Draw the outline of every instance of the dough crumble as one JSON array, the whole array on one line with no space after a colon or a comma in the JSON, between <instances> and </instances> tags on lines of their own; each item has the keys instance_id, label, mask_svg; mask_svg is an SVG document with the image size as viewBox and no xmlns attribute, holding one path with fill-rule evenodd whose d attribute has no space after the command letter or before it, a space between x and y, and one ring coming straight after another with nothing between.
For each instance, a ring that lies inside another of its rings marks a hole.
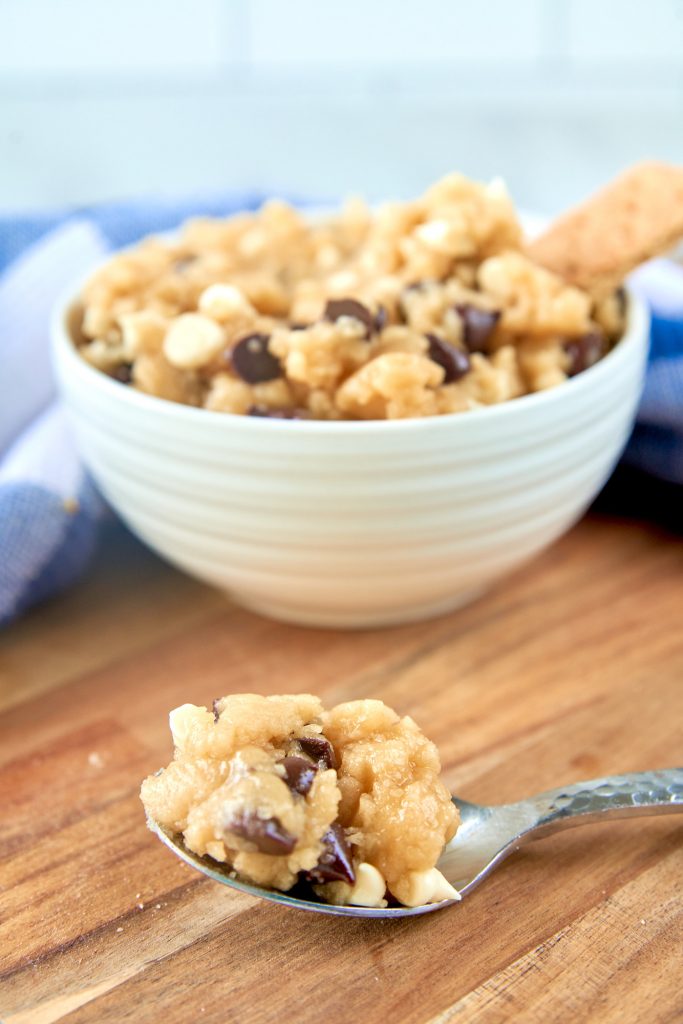
<instances>
[{"instance_id":1,"label":"dough crumble","mask_svg":"<svg viewBox=\"0 0 683 1024\"><path fill-rule=\"evenodd\" d=\"M480 184L454 172L413 201L388 203L373 211L358 199L322 220L312 219L282 201L269 201L257 213L243 213L224 220L197 219L184 225L174 240L149 238L111 258L83 287L77 346L84 359L121 383L160 398L225 413L293 419L392 419L443 415L497 403L561 384L571 375L572 353L585 337L599 336L601 359L624 332L624 309L617 286L594 296L589 286L571 283L533 259L503 182Z\"/></svg>"}]
</instances>

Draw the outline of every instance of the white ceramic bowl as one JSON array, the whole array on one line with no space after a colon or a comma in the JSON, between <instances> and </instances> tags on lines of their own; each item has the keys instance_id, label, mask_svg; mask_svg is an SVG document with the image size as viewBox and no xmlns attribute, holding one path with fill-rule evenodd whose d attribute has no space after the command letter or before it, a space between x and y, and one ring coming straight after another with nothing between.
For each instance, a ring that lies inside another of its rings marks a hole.
<instances>
[{"instance_id":1,"label":"white ceramic bowl","mask_svg":"<svg viewBox=\"0 0 683 1024\"><path fill-rule=\"evenodd\" d=\"M136 534L164 557L197 577L226 590L240 603L274 618L305 625L352 628L388 625L434 616L462 604L548 546L578 518L607 479L629 435L641 389L648 344L648 316L641 302L632 293L628 299L628 326L624 338L602 362L555 389L471 412L417 420L354 422L287 421L237 416L197 409L150 397L117 383L91 367L76 353L68 332L70 301L57 308L52 327L53 353L58 379L84 460L107 498Z\"/></svg>"}]
</instances>

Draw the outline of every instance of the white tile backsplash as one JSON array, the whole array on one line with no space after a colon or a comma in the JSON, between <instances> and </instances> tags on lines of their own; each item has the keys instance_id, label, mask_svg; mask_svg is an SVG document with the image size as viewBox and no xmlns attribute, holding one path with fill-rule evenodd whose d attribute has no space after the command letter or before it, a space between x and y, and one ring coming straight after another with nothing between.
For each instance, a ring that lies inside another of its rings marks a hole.
<instances>
[{"instance_id":1,"label":"white tile backsplash","mask_svg":"<svg viewBox=\"0 0 683 1024\"><path fill-rule=\"evenodd\" d=\"M681 74L683 0L377 0L347 0L342 4L305 0L0 0L0 207L6 209L208 189L256 187L326 196L364 190L374 197L411 194L454 166L481 177L504 173L522 204L549 212L577 198L626 163L647 155L683 163L683 80Z\"/></svg>"},{"instance_id":2,"label":"white tile backsplash","mask_svg":"<svg viewBox=\"0 0 683 1024\"><path fill-rule=\"evenodd\" d=\"M131 73L149 75L162 72L175 74L221 67L230 33L225 31L225 19L231 6L218 0L117 0L3 0L0 4L0 70L3 75L114 75L122 78Z\"/></svg>"},{"instance_id":3,"label":"white tile backsplash","mask_svg":"<svg viewBox=\"0 0 683 1024\"><path fill-rule=\"evenodd\" d=\"M519 112L498 105L464 106L455 101L435 106L429 99L397 101L389 106L383 96L366 98L361 109L355 100L303 97L234 97L216 90L197 103L196 95L156 93L131 97L82 96L48 101L28 98L5 107L0 116L13 140L3 140L0 155L0 208L10 200L17 207L101 200L148 194L155 195L249 187L327 198L360 191L375 199L413 195L438 176L456 168L485 180L499 173L506 177L518 203L549 213L577 199L625 165L649 154L683 164L683 144L671 130L671 114L642 108L632 114L627 126L609 110L558 113L549 107Z\"/></svg>"},{"instance_id":4,"label":"white tile backsplash","mask_svg":"<svg viewBox=\"0 0 683 1024\"><path fill-rule=\"evenodd\" d=\"M479 3L462 0L420 0L414 3L395 0L346 0L342 3L322 3L318 0L253 0L249 5L251 57L255 66L270 65L318 66L327 64L402 65L422 62L475 61L495 62L500 59L515 63L538 57L541 51L542 31L541 9L543 0L487 0Z\"/></svg>"},{"instance_id":5,"label":"white tile backsplash","mask_svg":"<svg viewBox=\"0 0 683 1024\"><path fill-rule=\"evenodd\" d=\"M615 61L650 62L669 61L677 64L679 72L683 71L683 0L570 0L566 23L567 31L567 53L571 59L606 62Z\"/></svg>"}]
</instances>

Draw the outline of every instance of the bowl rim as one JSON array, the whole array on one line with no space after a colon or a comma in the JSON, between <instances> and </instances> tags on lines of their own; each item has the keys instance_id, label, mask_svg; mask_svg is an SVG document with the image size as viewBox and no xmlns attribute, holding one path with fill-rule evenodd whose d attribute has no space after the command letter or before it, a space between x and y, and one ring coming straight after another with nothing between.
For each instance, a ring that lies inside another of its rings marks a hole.
<instances>
[{"instance_id":1,"label":"bowl rim","mask_svg":"<svg viewBox=\"0 0 683 1024\"><path fill-rule=\"evenodd\" d=\"M368 435L422 431L465 423L489 422L515 416L548 405L572 394L576 397L598 383L625 361L632 351L649 345L649 310L642 298L628 286L624 285L626 300L626 330L608 354L592 366L557 386L502 402L464 411L431 416L398 419L354 420L281 419L250 416L192 406L159 397L125 386L90 364L79 355L68 325L69 317L79 301L83 285L97 268L111 258L111 254L66 290L55 303L50 320L50 344L53 367L63 360L69 371L74 371L87 386L96 388L111 399L163 417L197 425L224 424L214 429L234 429L236 425L253 432L270 431L298 436L317 434L344 435Z\"/></svg>"}]
</instances>

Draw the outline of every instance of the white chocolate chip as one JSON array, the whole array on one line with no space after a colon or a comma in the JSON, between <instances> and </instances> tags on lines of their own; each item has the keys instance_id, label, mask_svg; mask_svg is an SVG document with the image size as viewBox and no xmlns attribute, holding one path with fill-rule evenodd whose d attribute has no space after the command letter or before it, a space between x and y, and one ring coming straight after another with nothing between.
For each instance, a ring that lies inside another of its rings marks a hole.
<instances>
[{"instance_id":1,"label":"white chocolate chip","mask_svg":"<svg viewBox=\"0 0 683 1024\"><path fill-rule=\"evenodd\" d=\"M415 229L415 235L425 246L438 252L448 252L452 241L453 228L446 220L440 219L435 219L426 222Z\"/></svg>"},{"instance_id":2,"label":"white chocolate chip","mask_svg":"<svg viewBox=\"0 0 683 1024\"><path fill-rule=\"evenodd\" d=\"M200 314L186 313L178 317L171 325L166 335L163 346L165 356L172 365L184 369L195 369L205 365L218 355L225 344L225 335L223 330L214 320Z\"/></svg>"},{"instance_id":3,"label":"white chocolate chip","mask_svg":"<svg viewBox=\"0 0 683 1024\"><path fill-rule=\"evenodd\" d=\"M431 898L428 902L439 902L443 900L449 900L460 901L462 898L459 892L452 886L441 872L437 868L433 868L431 872L433 880L433 888Z\"/></svg>"},{"instance_id":4,"label":"white chocolate chip","mask_svg":"<svg viewBox=\"0 0 683 1024\"><path fill-rule=\"evenodd\" d=\"M356 272L349 270L343 270L331 275L328 279L328 286L330 294L338 294L342 296L351 292L359 286L359 278Z\"/></svg>"},{"instance_id":5,"label":"white chocolate chip","mask_svg":"<svg viewBox=\"0 0 683 1024\"><path fill-rule=\"evenodd\" d=\"M352 905L370 907L387 907L387 902L385 898L386 884L384 878L377 868L366 862L361 862L356 869L356 880L349 893L347 899L348 903Z\"/></svg>"},{"instance_id":6,"label":"white chocolate chip","mask_svg":"<svg viewBox=\"0 0 683 1024\"><path fill-rule=\"evenodd\" d=\"M344 315L339 317L335 321L335 326L338 332L343 338L354 339L360 339L366 337L367 328L366 324L352 315Z\"/></svg>"},{"instance_id":7,"label":"white chocolate chip","mask_svg":"<svg viewBox=\"0 0 683 1024\"><path fill-rule=\"evenodd\" d=\"M211 285L202 292L199 298L198 307L201 313L219 322L226 322L241 317L255 316L256 312L251 304L242 291L233 285L217 283Z\"/></svg>"},{"instance_id":8,"label":"white chocolate chip","mask_svg":"<svg viewBox=\"0 0 683 1024\"><path fill-rule=\"evenodd\" d=\"M409 874L410 894L409 898L401 901L407 906L420 906L430 903L440 902L444 900L460 900L461 896L450 884L438 869L435 867L426 871L414 872Z\"/></svg>"},{"instance_id":9,"label":"white chocolate chip","mask_svg":"<svg viewBox=\"0 0 683 1024\"><path fill-rule=\"evenodd\" d=\"M182 749L194 724L199 722L205 729L205 721L209 716L213 722L213 716L209 714L206 708L197 706L190 703L186 703L172 710L169 714L169 725L174 744L178 748Z\"/></svg>"},{"instance_id":10,"label":"white chocolate chip","mask_svg":"<svg viewBox=\"0 0 683 1024\"><path fill-rule=\"evenodd\" d=\"M505 199L509 200L509 194L506 183L502 177L496 175L488 184L485 188L489 197L496 199Z\"/></svg>"}]
</instances>

